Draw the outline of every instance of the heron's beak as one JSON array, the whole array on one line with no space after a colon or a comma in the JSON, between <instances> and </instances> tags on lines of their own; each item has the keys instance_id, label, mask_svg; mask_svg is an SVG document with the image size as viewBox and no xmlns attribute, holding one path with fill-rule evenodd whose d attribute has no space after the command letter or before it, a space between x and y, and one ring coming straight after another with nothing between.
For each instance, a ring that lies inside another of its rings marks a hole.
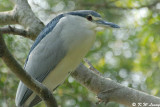
<instances>
[{"instance_id":1,"label":"heron's beak","mask_svg":"<svg viewBox=\"0 0 160 107\"><path fill-rule=\"evenodd\" d=\"M102 20L98 20L95 22L101 26L106 27L119 28L121 27L113 23Z\"/></svg>"}]
</instances>

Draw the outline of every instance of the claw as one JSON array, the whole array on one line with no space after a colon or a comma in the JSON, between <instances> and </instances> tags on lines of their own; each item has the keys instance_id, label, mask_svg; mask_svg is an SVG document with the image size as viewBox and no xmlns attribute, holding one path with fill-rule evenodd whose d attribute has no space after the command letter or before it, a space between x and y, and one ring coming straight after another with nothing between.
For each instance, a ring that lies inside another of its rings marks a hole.
<instances>
[{"instance_id":1,"label":"claw","mask_svg":"<svg viewBox=\"0 0 160 107\"><path fill-rule=\"evenodd\" d=\"M99 100L96 102L96 105L103 103L106 105L109 101L110 100L103 100L99 98L98 97L98 96L95 97Z\"/></svg>"}]
</instances>

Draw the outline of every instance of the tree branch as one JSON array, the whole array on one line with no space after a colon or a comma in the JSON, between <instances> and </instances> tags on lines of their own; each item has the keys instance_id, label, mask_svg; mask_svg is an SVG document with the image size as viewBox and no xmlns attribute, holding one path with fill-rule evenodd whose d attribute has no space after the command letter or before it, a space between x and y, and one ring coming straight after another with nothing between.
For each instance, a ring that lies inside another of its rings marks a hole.
<instances>
[{"instance_id":1,"label":"tree branch","mask_svg":"<svg viewBox=\"0 0 160 107\"><path fill-rule=\"evenodd\" d=\"M31 8L28 3L27 0L16 0L15 3L16 5L14 9L16 14L17 17L18 15L18 22L22 25L28 28L26 29L33 35L32 38L33 39L35 39L39 33L44 27L44 25L35 15L31 9Z\"/></svg>"},{"instance_id":2,"label":"tree branch","mask_svg":"<svg viewBox=\"0 0 160 107\"><path fill-rule=\"evenodd\" d=\"M45 102L47 106L48 107L58 107L55 99L52 94L47 88L37 81L30 76L20 65L14 58L9 51L4 41L1 32L0 35L0 55L3 60L5 63L18 78L32 90L45 101Z\"/></svg>"},{"instance_id":3,"label":"tree branch","mask_svg":"<svg viewBox=\"0 0 160 107\"><path fill-rule=\"evenodd\" d=\"M7 26L0 28L0 33L1 31L4 35L4 33L11 34L19 35L33 40L32 36L30 32L23 29L19 29L11 26Z\"/></svg>"},{"instance_id":4,"label":"tree branch","mask_svg":"<svg viewBox=\"0 0 160 107\"><path fill-rule=\"evenodd\" d=\"M9 11L5 12L0 12L0 25L14 24L18 24L17 17L15 16L13 11Z\"/></svg>"},{"instance_id":5,"label":"tree branch","mask_svg":"<svg viewBox=\"0 0 160 107\"><path fill-rule=\"evenodd\" d=\"M78 68L71 74L75 79L83 85L96 94L97 94L98 98L105 102L112 101L119 102L117 103L123 104L130 107L134 107L132 105L132 103L136 103L136 104L140 102L143 103L149 103L156 104L160 104L160 98L150 95L147 94L128 87L123 86L120 84L96 74L89 69L87 68L82 64L80 64Z\"/></svg>"},{"instance_id":6,"label":"tree branch","mask_svg":"<svg viewBox=\"0 0 160 107\"><path fill-rule=\"evenodd\" d=\"M10 24L8 25L15 24L20 24L24 26L26 29L27 27L27 31L29 31L32 36L30 37L33 41L36 38L40 31L44 28L44 24L37 18L31 9L27 1L28 0L15 0L15 4L16 4L13 10L12 11L4 12L0 12L0 25L5 25Z\"/></svg>"}]
</instances>

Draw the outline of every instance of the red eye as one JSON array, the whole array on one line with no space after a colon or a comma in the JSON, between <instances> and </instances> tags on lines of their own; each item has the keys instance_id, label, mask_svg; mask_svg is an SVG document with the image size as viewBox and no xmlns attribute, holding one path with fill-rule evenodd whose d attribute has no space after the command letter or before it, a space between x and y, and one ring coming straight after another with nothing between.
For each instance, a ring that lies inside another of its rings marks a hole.
<instances>
[{"instance_id":1,"label":"red eye","mask_svg":"<svg viewBox=\"0 0 160 107\"><path fill-rule=\"evenodd\" d=\"M92 21L92 19L93 21L92 16L87 16L87 20Z\"/></svg>"}]
</instances>

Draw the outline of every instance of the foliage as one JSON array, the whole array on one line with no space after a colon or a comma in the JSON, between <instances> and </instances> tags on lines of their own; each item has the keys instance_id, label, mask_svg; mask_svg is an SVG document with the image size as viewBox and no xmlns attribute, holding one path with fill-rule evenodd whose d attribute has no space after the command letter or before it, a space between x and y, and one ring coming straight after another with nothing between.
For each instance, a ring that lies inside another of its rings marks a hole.
<instances>
[{"instance_id":1,"label":"foliage","mask_svg":"<svg viewBox=\"0 0 160 107\"><path fill-rule=\"evenodd\" d=\"M105 77L110 78L122 84L151 94L156 96L160 96L159 85L160 87L160 77L159 79L160 71L160 29L160 12L159 14L160 6L160 2L153 0L152 1L148 0L103 0L99 1L95 0L79 0L75 1L61 0L35 0L29 0L30 5L35 13L43 22L47 23L57 14L62 12L75 10L80 9L90 9L98 11L105 19L111 22L118 24L122 27L120 30L116 30L108 29L97 33L97 39L95 43L90 52L86 56L90 61ZM95 105L96 99L95 95L75 81L72 77L69 77L62 86L59 87L54 93L55 96L59 104L63 107L107 107L103 104ZM0 106L4 107L6 106L13 107L14 103L15 96L16 90L19 80L15 77L0 59ZM5 40L7 43L7 45L12 53L14 55L21 65L23 65L27 56L29 49L33 42L30 40L18 36L8 35L4 35ZM7 0L0 0L0 11L12 10L14 4ZM106 106L111 107L124 107L116 103L110 103ZM45 104L41 104L36 107L43 107Z\"/></svg>"}]
</instances>

